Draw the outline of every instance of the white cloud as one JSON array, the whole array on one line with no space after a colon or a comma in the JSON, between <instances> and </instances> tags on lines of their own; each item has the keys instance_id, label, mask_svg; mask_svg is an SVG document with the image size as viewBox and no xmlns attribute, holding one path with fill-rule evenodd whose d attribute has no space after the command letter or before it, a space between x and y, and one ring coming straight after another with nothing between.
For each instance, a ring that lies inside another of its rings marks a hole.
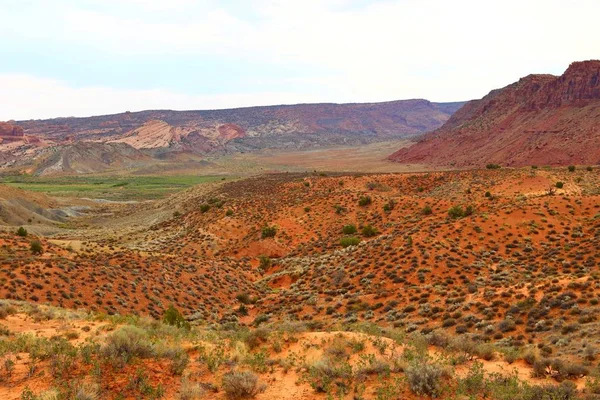
<instances>
[{"instance_id":1,"label":"white cloud","mask_svg":"<svg viewBox=\"0 0 600 400\"><path fill-rule=\"evenodd\" d=\"M288 92L265 92L253 94L189 95L161 89L145 90L131 90L96 87L74 88L55 80L38 78L26 75L6 75L0 75L0 86L5 94L10 92L10 96L2 96L0 103L0 121L12 119L16 120L52 118L58 116L84 116L108 114L149 109L176 109L180 110L199 109L214 109L249 106L260 104L275 104L320 101L317 97Z\"/></svg>"},{"instance_id":2,"label":"white cloud","mask_svg":"<svg viewBox=\"0 0 600 400\"><path fill-rule=\"evenodd\" d=\"M493 89L506 85L529 73L561 73L571 61L597 58L597 17L600 13L600 3L596 0L392 0L371 2L347 0L263 0L233 2L178 0L167 2L160 0L59 0L55 2L31 0L33 6L27 9L18 2L0 10L0 36L58 40L68 46L73 43L84 45L110 57L154 55L168 57L211 57L226 60L232 56L252 63L279 66L299 65L323 70L323 76L314 78L326 82L328 93L336 94L336 101L370 101L418 97L441 101L461 100L480 97ZM251 95L280 103L291 95L284 88L281 100L272 94ZM184 98L164 96L178 102L165 107L180 108ZM140 101L125 108L151 107ZM228 105L235 105L239 96L229 96ZM312 93L309 97L317 99L323 93ZM90 93L99 89L89 88Z\"/></svg>"}]
</instances>

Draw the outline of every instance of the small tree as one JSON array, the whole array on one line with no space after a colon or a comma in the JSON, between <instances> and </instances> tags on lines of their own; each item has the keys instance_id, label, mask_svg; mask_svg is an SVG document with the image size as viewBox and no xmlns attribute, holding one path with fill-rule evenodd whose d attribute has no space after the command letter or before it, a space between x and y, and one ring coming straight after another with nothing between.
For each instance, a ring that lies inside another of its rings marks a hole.
<instances>
[{"instance_id":1,"label":"small tree","mask_svg":"<svg viewBox=\"0 0 600 400\"><path fill-rule=\"evenodd\" d=\"M30 249L33 254L42 254L43 252L43 248L41 242L38 240L32 240L30 243Z\"/></svg>"},{"instance_id":2,"label":"small tree","mask_svg":"<svg viewBox=\"0 0 600 400\"><path fill-rule=\"evenodd\" d=\"M181 313L172 305L170 305L164 314L163 321L166 324L189 330L191 328L189 322L187 322Z\"/></svg>"},{"instance_id":3,"label":"small tree","mask_svg":"<svg viewBox=\"0 0 600 400\"><path fill-rule=\"evenodd\" d=\"M16 233L18 236L22 237L26 237L28 235L28 231L23 227L19 227Z\"/></svg>"}]
</instances>

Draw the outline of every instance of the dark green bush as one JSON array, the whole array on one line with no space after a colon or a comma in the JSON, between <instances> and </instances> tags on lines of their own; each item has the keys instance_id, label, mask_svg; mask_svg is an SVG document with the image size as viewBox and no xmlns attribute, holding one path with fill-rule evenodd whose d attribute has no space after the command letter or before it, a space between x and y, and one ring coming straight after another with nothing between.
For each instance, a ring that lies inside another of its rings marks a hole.
<instances>
[{"instance_id":1,"label":"dark green bush","mask_svg":"<svg viewBox=\"0 0 600 400\"><path fill-rule=\"evenodd\" d=\"M264 238L268 238L275 237L275 236L277 232L277 228L274 226L264 226L262 229L261 236L264 240Z\"/></svg>"},{"instance_id":2,"label":"dark green bush","mask_svg":"<svg viewBox=\"0 0 600 400\"><path fill-rule=\"evenodd\" d=\"M345 225L342 230L343 233L346 234L353 234L357 232L357 229L355 225L351 224L347 225Z\"/></svg>"},{"instance_id":3,"label":"dark green bush","mask_svg":"<svg viewBox=\"0 0 600 400\"><path fill-rule=\"evenodd\" d=\"M189 330L191 328L189 322L187 322L181 313L172 305L170 305L165 312L163 318L163 323L180 328L187 329Z\"/></svg>"},{"instance_id":4,"label":"dark green bush","mask_svg":"<svg viewBox=\"0 0 600 400\"><path fill-rule=\"evenodd\" d=\"M371 204L372 202L372 200L370 196L361 196L358 202L359 206L366 206Z\"/></svg>"},{"instance_id":5,"label":"dark green bush","mask_svg":"<svg viewBox=\"0 0 600 400\"><path fill-rule=\"evenodd\" d=\"M372 237L377 235L378 233L377 229L374 227L370 225L365 225L361 230L362 235L366 237Z\"/></svg>"},{"instance_id":6,"label":"dark green bush","mask_svg":"<svg viewBox=\"0 0 600 400\"><path fill-rule=\"evenodd\" d=\"M42 254L43 252L43 248L41 242L38 240L32 240L30 243L30 249L33 254Z\"/></svg>"}]
</instances>

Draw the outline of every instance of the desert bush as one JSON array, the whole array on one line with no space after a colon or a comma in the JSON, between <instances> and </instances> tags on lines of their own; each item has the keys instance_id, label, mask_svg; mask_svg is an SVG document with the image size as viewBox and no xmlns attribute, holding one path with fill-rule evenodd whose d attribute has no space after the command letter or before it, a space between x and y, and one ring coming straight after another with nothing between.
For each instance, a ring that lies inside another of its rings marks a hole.
<instances>
[{"instance_id":1,"label":"desert bush","mask_svg":"<svg viewBox=\"0 0 600 400\"><path fill-rule=\"evenodd\" d=\"M205 394L205 390L199 384L191 382L188 378L182 378L181 385L176 398L178 400L196 400L202 398Z\"/></svg>"},{"instance_id":2,"label":"desert bush","mask_svg":"<svg viewBox=\"0 0 600 400\"><path fill-rule=\"evenodd\" d=\"M448 214L451 219L458 219L464 217L464 211L461 206L454 206L449 209Z\"/></svg>"},{"instance_id":3,"label":"desert bush","mask_svg":"<svg viewBox=\"0 0 600 400\"><path fill-rule=\"evenodd\" d=\"M163 357L171 360L170 370L173 375L181 375L189 364L189 356L187 352L183 348L179 347L169 347L171 348L164 349L161 354Z\"/></svg>"},{"instance_id":4,"label":"desert bush","mask_svg":"<svg viewBox=\"0 0 600 400\"><path fill-rule=\"evenodd\" d=\"M555 187L556 185L556 188L562 189L564 187L564 183L559 181L560 182L556 182Z\"/></svg>"},{"instance_id":5,"label":"desert bush","mask_svg":"<svg viewBox=\"0 0 600 400\"><path fill-rule=\"evenodd\" d=\"M372 200L370 196L361 196L359 199L358 204L363 207L366 206L370 205L372 202Z\"/></svg>"},{"instance_id":6,"label":"desert bush","mask_svg":"<svg viewBox=\"0 0 600 400\"><path fill-rule=\"evenodd\" d=\"M391 200L385 204L384 203L383 210L386 212L391 212L395 207L396 203L393 199Z\"/></svg>"},{"instance_id":7,"label":"desert bush","mask_svg":"<svg viewBox=\"0 0 600 400\"><path fill-rule=\"evenodd\" d=\"M360 238L354 237L355 236L351 236L349 237L344 237L340 239L340 243L342 247L356 246L357 245L360 243Z\"/></svg>"},{"instance_id":8,"label":"desert bush","mask_svg":"<svg viewBox=\"0 0 600 400\"><path fill-rule=\"evenodd\" d=\"M568 171L570 172L574 172L576 169L577 168L573 165L569 165L571 166L568 166Z\"/></svg>"},{"instance_id":9,"label":"desert bush","mask_svg":"<svg viewBox=\"0 0 600 400\"><path fill-rule=\"evenodd\" d=\"M205 213L209 211L210 209L210 205L208 204L202 204L200 207L200 209L201 213Z\"/></svg>"},{"instance_id":10,"label":"desert bush","mask_svg":"<svg viewBox=\"0 0 600 400\"><path fill-rule=\"evenodd\" d=\"M478 345L475 349L475 353L478 357L487 361L489 361L493 359L495 355L495 350L493 346L493 345L486 343Z\"/></svg>"},{"instance_id":11,"label":"desert bush","mask_svg":"<svg viewBox=\"0 0 600 400\"><path fill-rule=\"evenodd\" d=\"M357 229L355 225L351 224L347 225L346 225L342 228L342 232L345 234L353 234L357 232Z\"/></svg>"},{"instance_id":12,"label":"desert bush","mask_svg":"<svg viewBox=\"0 0 600 400\"><path fill-rule=\"evenodd\" d=\"M378 233L377 229L371 225L365 225L361 230L361 234L366 237L372 237L377 235Z\"/></svg>"},{"instance_id":13,"label":"desert bush","mask_svg":"<svg viewBox=\"0 0 600 400\"><path fill-rule=\"evenodd\" d=\"M233 399L239 399L252 398L265 390L266 390L266 385L259 382L257 374L247 371L241 372L231 372L224 375L222 383L222 387L228 398Z\"/></svg>"},{"instance_id":14,"label":"desert bush","mask_svg":"<svg viewBox=\"0 0 600 400\"><path fill-rule=\"evenodd\" d=\"M238 293L240 294L236 295L236 298L240 303L245 304L251 304L252 302L252 300L250 296L247 292L242 292L244 293Z\"/></svg>"},{"instance_id":15,"label":"desert bush","mask_svg":"<svg viewBox=\"0 0 600 400\"><path fill-rule=\"evenodd\" d=\"M75 385L73 392L73 400L96 400L100 399L98 384L85 382L80 383Z\"/></svg>"},{"instance_id":16,"label":"desert bush","mask_svg":"<svg viewBox=\"0 0 600 400\"><path fill-rule=\"evenodd\" d=\"M425 205L421 211L421 214L426 215L430 215L432 214L432 210L431 206L427 205L426 206Z\"/></svg>"},{"instance_id":17,"label":"desert bush","mask_svg":"<svg viewBox=\"0 0 600 400\"><path fill-rule=\"evenodd\" d=\"M26 237L28 235L28 231L23 227L19 227L16 232L17 235L21 237Z\"/></svg>"},{"instance_id":18,"label":"desert bush","mask_svg":"<svg viewBox=\"0 0 600 400\"><path fill-rule=\"evenodd\" d=\"M261 234L262 239L267 238L275 237L275 236L277 232L277 228L274 226L264 226L262 229Z\"/></svg>"},{"instance_id":19,"label":"desert bush","mask_svg":"<svg viewBox=\"0 0 600 400\"><path fill-rule=\"evenodd\" d=\"M134 326L127 325L114 332L107 337L105 345L101 350L101 354L112 362L121 366L130 362L134 357L145 358L149 358L156 355L154 346L150 340L146 331Z\"/></svg>"},{"instance_id":20,"label":"desert bush","mask_svg":"<svg viewBox=\"0 0 600 400\"><path fill-rule=\"evenodd\" d=\"M334 363L329 360L320 360L309 366L308 367L304 378L316 392L331 393L336 390L338 395L342 395L348 392L351 384L352 376L352 367L346 362Z\"/></svg>"},{"instance_id":21,"label":"desert bush","mask_svg":"<svg viewBox=\"0 0 600 400\"><path fill-rule=\"evenodd\" d=\"M38 240L32 240L30 243L30 250L32 253L33 254L42 254L43 252L43 248L41 242Z\"/></svg>"},{"instance_id":22,"label":"desert bush","mask_svg":"<svg viewBox=\"0 0 600 400\"><path fill-rule=\"evenodd\" d=\"M412 392L418 395L423 395L432 397L436 397L441 394L443 386L443 380L446 374L445 370L439 365L423 360L417 360L407 367L405 372L407 381Z\"/></svg>"},{"instance_id":23,"label":"desert bush","mask_svg":"<svg viewBox=\"0 0 600 400\"><path fill-rule=\"evenodd\" d=\"M260 255L262 256L259 256L259 268L263 270L264 271L268 271L272 266L272 261L270 257L264 255Z\"/></svg>"},{"instance_id":24,"label":"desert bush","mask_svg":"<svg viewBox=\"0 0 600 400\"><path fill-rule=\"evenodd\" d=\"M497 164L489 163L491 164L487 164L486 167L488 169L499 169L502 167L498 164Z\"/></svg>"},{"instance_id":25,"label":"desert bush","mask_svg":"<svg viewBox=\"0 0 600 400\"><path fill-rule=\"evenodd\" d=\"M182 314L172 305L170 305L164 314L163 318L163 322L168 325L174 326L178 328L182 328L187 330L191 329L190 323L186 321Z\"/></svg>"}]
</instances>

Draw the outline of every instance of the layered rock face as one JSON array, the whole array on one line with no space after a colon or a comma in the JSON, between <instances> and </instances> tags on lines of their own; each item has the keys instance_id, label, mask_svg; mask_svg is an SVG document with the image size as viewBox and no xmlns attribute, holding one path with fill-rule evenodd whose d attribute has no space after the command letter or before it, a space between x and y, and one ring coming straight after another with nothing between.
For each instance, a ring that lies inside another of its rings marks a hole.
<instances>
[{"instance_id":1,"label":"layered rock face","mask_svg":"<svg viewBox=\"0 0 600 400\"><path fill-rule=\"evenodd\" d=\"M459 110L439 129L427 135L412 147L400 150L390 156L392 161L415 164L430 164L460 167L473 166L482 166L488 163L496 163L509 166L531 165L600 164L600 60L573 62L562 76L557 77L550 75L530 75L504 88L492 91L482 99L469 102Z\"/></svg>"},{"instance_id":2,"label":"layered rock face","mask_svg":"<svg viewBox=\"0 0 600 400\"><path fill-rule=\"evenodd\" d=\"M24 140L24 131L22 127L14 125L10 123L4 122L0 122L0 142L16 141L20 141Z\"/></svg>"},{"instance_id":3,"label":"layered rock face","mask_svg":"<svg viewBox=\"0 0 600 400\"><path fill-rule=\"evenodd\" d=\"M116 142L126 143L137 149L168 149L203 153L224 150L240 150L244 151L269 147L273 148L304 145L319 146L332 144L361 143L414 136L440 127L463 103L437 103L419 99L374 103L338 104L308 104L253 107L223 110L176 111L168 110L155 110L82 118L61 118L46 120L18 121L26 134L37 136L57 144L74 141L90 141L107 143Z\"/></svg>"}]
</instances>

